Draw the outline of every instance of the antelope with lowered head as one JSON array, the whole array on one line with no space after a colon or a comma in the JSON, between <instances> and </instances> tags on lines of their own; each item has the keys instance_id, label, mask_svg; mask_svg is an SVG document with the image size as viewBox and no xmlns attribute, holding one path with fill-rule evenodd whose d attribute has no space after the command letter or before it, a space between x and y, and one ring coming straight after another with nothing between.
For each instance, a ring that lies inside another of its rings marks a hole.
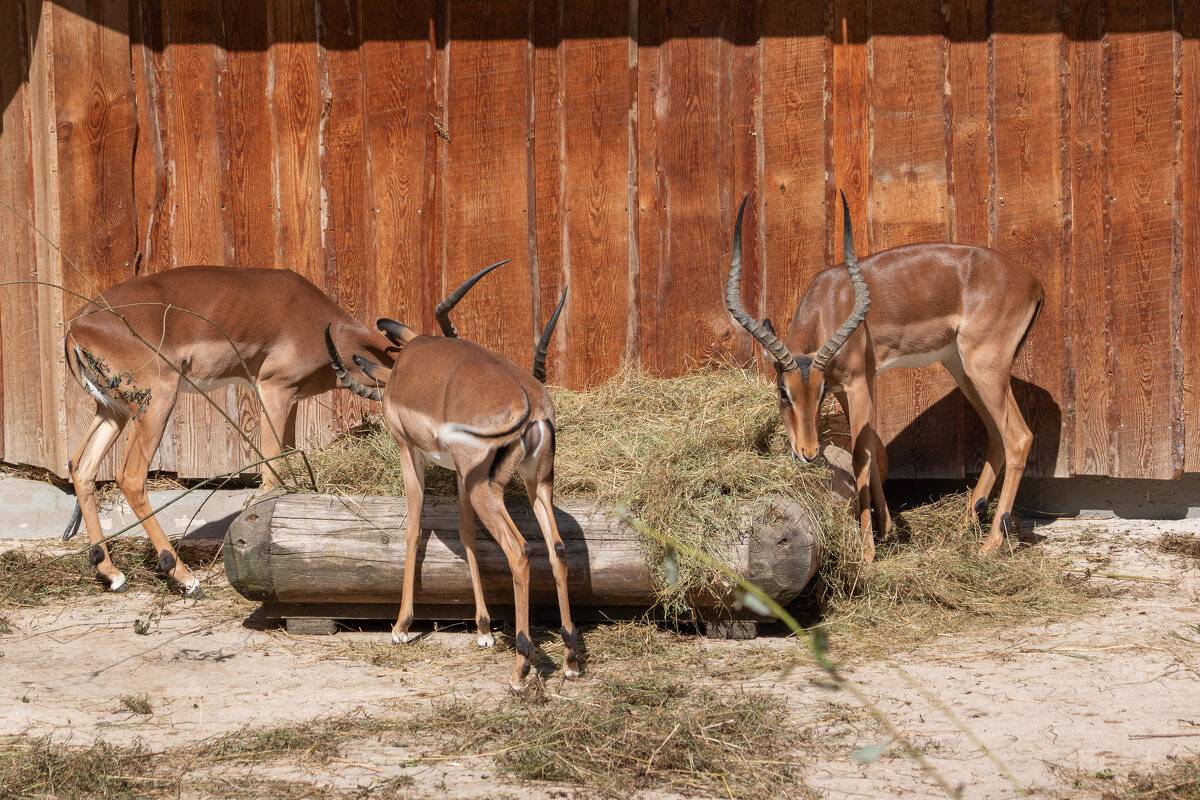
<instances>
[{"instance_id":1,"label":"antelope with lowered head","mask_svg":"<svg viewBox=\"0 0 1200 800\"><path fill-rule=\"evenodd\" d=\"M355 354L354 361L384 387L382 391L361 386L347 370L332 339L328 339L329 356L342 382L354 391L382 400L384 421L399 444L407 505L406 550L401 608L392 636L396 644L407 642L414 612L415 558L418 551L426 465L432 463L456 472L460 515L459 531L469 567L476 609L477 645L487 648L494 643L475 552L475 514L500 545L513 575L517 654L509 686L518 691L529 671L532 643L529 634L529 566L525 540L504 507L503 490L515 470L521 474L546 544L556 585L564 648L564 673L568 678L580 675L576 651L577 633L570 617L565 549L555 523L552 492L555 445L555 410L544 384L546 348L566 297L565 290L537 345L532 376L503 356L477 344L457 338L446 312L476 280L499 264L478 273L438 308L438 319L447 337L422 336L394 320L380 319L377 324L400 350L390 370Z\"/></svg>"},{"instance_id":2,"label":"antelope with lowered head","mask_svg":"<svg viewBox=\"0 0 1200 800\"><path fill-rule=\"evenodd\" d=\"M199 593L199 580L179 561L146 496L147 472L180 392L202 393L229 383L256 387L260 398L261 454L268 459L295 445L296 401L340 387L321 342L325 331L337 341L391 363L390 342L350 315L308 280L291 270L202 266L189 266L128 279L107 290L71 317L65 339L66 360L73 375L95 401L96 413L68 466L78 496L75 511L62 539L73 537L82 518L92 545L89 558L114 592L128 589L124 575L111 560L98 517L93 484L101 462L127 426L131 430L117 482L157 550L159 567L194 597ZM273 485L273 472L264 466L263 486Z\"/></svg>"},{"instance_id":3,"label":"antelope with lowered head","mask_svg":"<svg viewBox=\"0 0 1200 800\"><path fill-rule=\"evenodd\" d=\"M1019 410L1010 386L1012 364L1044 301L1044 288L1028 269L992 249L955 244L923 243L893 248L856 260L849 211L843 194L845 264L817 273L797 306L788 331L786 344L778 339L768 319L758 324L744 309L740 296L742 219L748 195L738 212L726 298L727 310L765 347L775 365L780 408L794 458L809 462L818 456L818 415L825 391L833 391L849 421L853 469L858 493L856 514L862 532L865 562L874 558L873 519L883 533L892 526L882 487L887 474L887 453L877 432L874 404L876 374L898 367L919 367L941 361L983 420L989 433L988 456L968 507L967 518L978 518L986 511L987 499L1002 468L1006 470L998 504L983 550L996 549L1012 527L1011 510L1033 437Z\"/></svg>"}]
</instances>

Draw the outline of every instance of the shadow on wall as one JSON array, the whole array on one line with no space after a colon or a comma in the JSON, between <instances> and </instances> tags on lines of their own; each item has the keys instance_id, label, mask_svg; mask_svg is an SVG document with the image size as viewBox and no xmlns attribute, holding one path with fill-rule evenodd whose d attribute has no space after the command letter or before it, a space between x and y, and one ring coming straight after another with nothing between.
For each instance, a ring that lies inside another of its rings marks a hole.
<instances>
[{"instance_id":1,"label":"shadow on wall","mask_svg":"<svg viewBox=\"0 0 1200 800\"><path fill-rule=\"evenodd\" d=\"M988 437L983 421L960 390L956 388L916 417L889 442L887 449L892 474L899 480L919 480L926 474L952 474L956 465L964 465L968 474L979 474L987 455ZM1011 385L1019 408L1033 435L1033 443L1026 462L1025 476L1053 476L1059 453L1062 411L1049 392L1036 384L1014 377Z\"/></svg>"},{"instance_id":2,"label":"shadow on wall","mask_svg":"<svg viewBox=\"0 0 1200 800\"><path fill-rule=\"evenodd\" d=\"M1187 473L1178 480L1155 480L1091 476L1053 477L1059 444L1062 412L1047 391L1036 385L1014 377L1012 386L1019 406L1034 435L1034 443L1018 493L1015 508L1019 515L1031 521L1076 517L1143 519L1177 519L1200 516L1200 473ZM961 479L930 479L899 477L888 480L884 489L893 512L974 488L987 450L986 428L960 391L956 389L911 422L888 444L889 459L898 466L907 463L921 464L920 448L928 446L931 431L958 428L957 441L969 473ZM1002 473L992 494L994 498L1004 477Z\"/></svg>"}]
</instances>

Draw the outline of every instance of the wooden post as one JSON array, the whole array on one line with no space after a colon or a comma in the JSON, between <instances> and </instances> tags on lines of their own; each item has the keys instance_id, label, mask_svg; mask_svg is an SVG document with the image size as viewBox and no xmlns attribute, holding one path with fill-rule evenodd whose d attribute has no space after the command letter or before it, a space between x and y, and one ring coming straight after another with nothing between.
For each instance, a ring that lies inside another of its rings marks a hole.
<instances>
[{"instance_id":1,"label":"wooden post","mask_svg":"<svg viewBox=\"0 0 1200 800\"><path fill-rule=\"evenodd\" d=\"M229 582L247 598L264 602L270 618L383 619L395 617L399 605L405 554L406 503L403 497L355 497L315 495L277 495L259 500L244 511L230 527L223 549ZM642 544L634 531L617 520L607 506L569 501L556 507L556 520L566 548L573 613L579 620L635 618L655 608L657 597ZM815 573L820 560L816 521L801 506L778 497L758 502L730 546L726 561L783 605L795 598ZM470 579L458 530L457 502L452 498L427 498L422 513L424 532L419 548L416 584L417 618L471 620L474 612ZM557 620L554 584L544 543L528 502L514 501L508 511L529 543L533 616ZM481 528L476 552L490 609L496 619L511 613L512 582L505 557L497 544ZM729 599L707 593L692 600L703 619L757 621L753 612L732 610Z\"/></svg>"}]
</instances>

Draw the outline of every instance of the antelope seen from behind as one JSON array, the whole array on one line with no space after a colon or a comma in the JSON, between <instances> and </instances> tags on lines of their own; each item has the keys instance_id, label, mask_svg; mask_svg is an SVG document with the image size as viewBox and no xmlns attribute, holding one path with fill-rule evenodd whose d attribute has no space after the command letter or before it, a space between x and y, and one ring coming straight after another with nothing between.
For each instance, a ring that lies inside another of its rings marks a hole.
<instances>
[{"instance_id":1,"label":"antelope seen from behind","mask_svg":"<svg viewBox=\"0 0 1200 800\"><path fill-rule=\"evenodd\" d=\"M148 470L180 392L202 393L226 384L254 385L260 398L261 457L269 459L295 444L296 401L340 387L322 347L323 331L344 347L358 349L390 364L390 342L348 314L313 284L291 270L193 266L131 278L112 287L72 316L64 342L68 367L97 404L94 416L68 466L77 495L76 511L62 539L73 537L82 518L91 542L90 560L114 592L128 589L124 575L111 560L98 517L94 486L101 461L127 427L131 430L117 482L157 550L159 567L193 596L199 592L199 580L181 563L151 508L145 490ZM263 486L273 484L273 472L263 469Z\"/></svg>"},{"instance_id":2,"label":"antelope seen from behind","mask_svg":"<svg viewBox=\"0 0 1200 800\"><path fill-rule=\"evenodd\" d=\"M885 533L892 526L882 487L887 474L887 454L876 428L875 374L899 367L920 367L940 361L982 418L990 435L987 459L971 497L967 516L977 518L986 511L987 499L1002 468L1006 473L985 550L997 548L1012 527L1011 510L1033 437L1016 403L1010 384L1013 362L1044 301L1044 289L1031 271L992 249L952 244L928 243L896 247L864 258L860 264L856 258L848 208L843 195L845 264L817 273L799 303L788 328L786 344L778 339L768 319L758 324L743 308L739 291L742 262L741 227L747 196L737 216L726 300L728 311L768 350L776 371L779 405L794 458L809 462L818 456L818 413L826 391L832 391L849 420L852 461L858 495L856 513L862 533L865 562L874 557L873 526Z\"/></svg>"},{"instance_id":3,"label":"antelope seen from behind","mask_svg":"<svg viewBox=\"0 0 1200 800\"><path fill-rule=\"evenodd\" d=\"M555 441L555 410L543 383L546 348L566 297L565 291L537 346L532 376L503 356L477 344L458 339L445 311L478 279L499 264L478 273L438 308L438 318L446 338L419 335L398 322L381 318L377 324L400 350L390 370L355 354L354 361L385 388L371 389L360 385L345 366L332 338L328 340L329 356L342 382L354 391L382 401L384 420L399 444L407 505L406 550L401 608L392 638L397 644L409 641L413 619L416 558L420 538L425 468L430 462L456 472L460 518L459 530L470 572L476 609L477 645L487 647L494 643L475 552L475 515L503 549L513 576L517 655L509 685L518 690L529 672L532 644L529 634L529 566L525 540L504 507L503 490L515 470L521 474L546 544L556 585L564 647L564 673L569 677L578 676L577 635L570 616L564 547L554 519L553 488Z\"/></svg>"}]
</instances>

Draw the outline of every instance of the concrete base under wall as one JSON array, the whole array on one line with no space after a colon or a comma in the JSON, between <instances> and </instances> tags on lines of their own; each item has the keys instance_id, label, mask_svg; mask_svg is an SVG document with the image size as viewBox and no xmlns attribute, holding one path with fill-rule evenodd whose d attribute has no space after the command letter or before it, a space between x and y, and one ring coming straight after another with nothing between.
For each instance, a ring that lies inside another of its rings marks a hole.
<instances>
[{"instance_id":1,"label":"concrete base under wall","mask_svg":"<svg viewBox=\"0 0 1200 800\"><path fill-rule=\"evenodd\" d=\"M1148 480L1113 478L1098 476L1078 476L1067 478L1045 478L1027 477L1022 480L1015 505L1020 516L1029 520L1080 517L1142 519L1177 519L1200 516L1200 473L1187 473L1177 480ZM889 480L884 486L890 507L900 510L945 494L971 490L978 476L972 476L965 480Z\"/></svg>"}]
</instances>

